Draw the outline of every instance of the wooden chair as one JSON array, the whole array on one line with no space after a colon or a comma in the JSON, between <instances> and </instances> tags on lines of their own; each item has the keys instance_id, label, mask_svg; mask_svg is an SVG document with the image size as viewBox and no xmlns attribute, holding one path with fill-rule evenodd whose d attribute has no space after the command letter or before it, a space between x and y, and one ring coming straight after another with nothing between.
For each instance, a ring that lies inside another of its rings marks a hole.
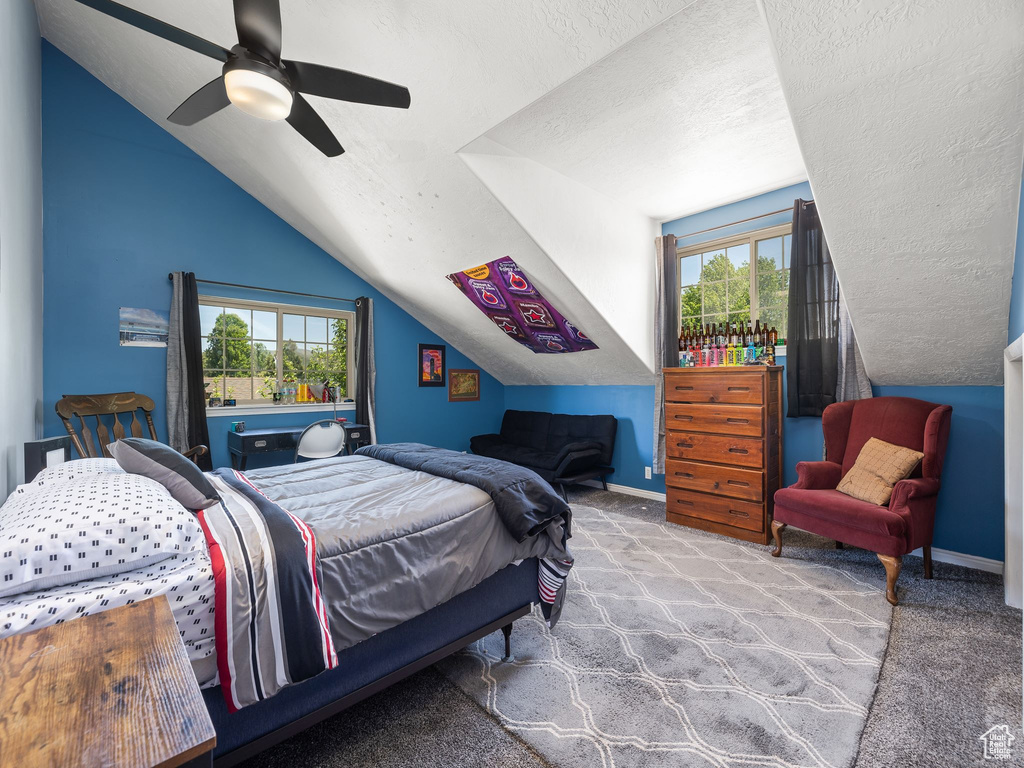
<instances>
[{"instance_id":1,"label":"wooden chair","mask_svg":"<svg viewBox=\"0 0 1024 768\"><path fill-rule=\"evenodd\" d=\"M107 446L112 442L129 436L119 418L130 414L131 418L128 426L132 437L143 437L143 430L137 414L141 410L148 429L150 440L158 440L152 416L155 405L150 397L132 392L121 392L95 395L65 395L55 404L55 409L68 433L75 448L81 458L112 458ZM208 447L200 445L186 451L182 454L196 462L196 457L208 454ZM86 417L95 417L96 437L86 421ZM101 417L112 417L111 430ZM72 418L78 418L80 434L75 429Z\"/></svg>"}]
</instances>

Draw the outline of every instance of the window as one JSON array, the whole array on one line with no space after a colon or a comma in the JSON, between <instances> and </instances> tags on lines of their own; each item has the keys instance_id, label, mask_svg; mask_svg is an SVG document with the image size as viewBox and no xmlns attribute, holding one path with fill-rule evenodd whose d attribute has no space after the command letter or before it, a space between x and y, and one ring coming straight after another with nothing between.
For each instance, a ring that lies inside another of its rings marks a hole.
<instances>
[{"instance_id":1,"label":"window","mask_svg":"<svg viewBox=\"0 0 1024 768\"><path fill-rule=\"evenodd\" d=\"M353 312L199 296L204 375L208 397L234 398L239 405L273 404L273 393L281 391L282 382L321 383L326 379L339 388L339 400L351 396L349 372L354 371L353 350L349 342L349 331L355 327Z\"/></svg>"},{"instance_id":2,"label":"window","mask_svg":"<svg viewBox=\"0 0 1024 768\"><path fill-rule=\"evenodd\" d=\"M679 250L681 323L682 327L730 322L768 325L777 329L781 338L786 335L788 306L790 235L791 225L787 224Z\"/></svg>"}]
</instances>

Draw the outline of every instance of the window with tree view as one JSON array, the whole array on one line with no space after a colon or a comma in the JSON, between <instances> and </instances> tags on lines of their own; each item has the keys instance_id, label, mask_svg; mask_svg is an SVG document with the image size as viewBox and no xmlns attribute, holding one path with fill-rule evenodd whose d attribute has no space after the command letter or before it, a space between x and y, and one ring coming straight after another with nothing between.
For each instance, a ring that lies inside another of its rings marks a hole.
<instances>
[{"instance_id":1,"label":"window with tree view","mask_svg":"<svg viewBox=\"0 0 1024 768\"><path fill-rule=\"evenodd\" d=\"M731 322L774 326L782 337L786 336L789 278L790 224L677 250L679 257L681 323L683 327Z\"/></svg>"},{"instance_id":2,"label":"window with tree view","mask_svg":"<svg viewBox=\"0 0 1024 768\"><path fill-rule=\"evenodd\" d=\"M204 373L207 397L234 398L239 405L273 404L273 393L281 391L283 382L318 384L328 381L332 387L338 387L338 400L349 397L353 350L349 343L349 331L354 328L354 313L322 309L204 297L200 297L200 312Z\"/></svg>"}]
</instances>

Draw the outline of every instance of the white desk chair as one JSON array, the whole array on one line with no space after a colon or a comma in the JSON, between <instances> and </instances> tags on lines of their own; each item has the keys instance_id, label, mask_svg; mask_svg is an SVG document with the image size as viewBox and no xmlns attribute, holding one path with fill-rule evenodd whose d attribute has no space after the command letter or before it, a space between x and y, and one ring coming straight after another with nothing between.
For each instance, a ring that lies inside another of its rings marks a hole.
<instances>
[{"instance_id":1,"label":"white desk chair","mask_svg":"<svg viewBox=\"0 0 1024 768\"><path fill-rule=\"evenodd\" d=\"M293 463L297 463L299 457L315 459L334 457L345 450L345 430L341 423L335 420L329 419L315 422L305 428L297 441Z\"/></svg>"}]
</instances>

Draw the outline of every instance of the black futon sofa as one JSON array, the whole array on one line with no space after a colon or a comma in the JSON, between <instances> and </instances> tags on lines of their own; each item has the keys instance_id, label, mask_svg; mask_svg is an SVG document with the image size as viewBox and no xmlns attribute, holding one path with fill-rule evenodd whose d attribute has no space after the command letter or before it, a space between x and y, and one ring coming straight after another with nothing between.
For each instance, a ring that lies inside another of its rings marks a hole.
<instances>
[{"instance_id":1,"label":"black futon sofa","mask_svg":"<svg viewBox=\"0 0 1024 768\"><path fill-rule=\"evenodd\" d=\"M503 460L529 468L560 489L565 498L565 485L598 478L607 491L606 476L615 470L610 466L617 427L617 419L609 415L572 415L530 411L508 410L504 414L500 434L485 434L470 438L473 453Z\"/></svg>"}]
</instances>

